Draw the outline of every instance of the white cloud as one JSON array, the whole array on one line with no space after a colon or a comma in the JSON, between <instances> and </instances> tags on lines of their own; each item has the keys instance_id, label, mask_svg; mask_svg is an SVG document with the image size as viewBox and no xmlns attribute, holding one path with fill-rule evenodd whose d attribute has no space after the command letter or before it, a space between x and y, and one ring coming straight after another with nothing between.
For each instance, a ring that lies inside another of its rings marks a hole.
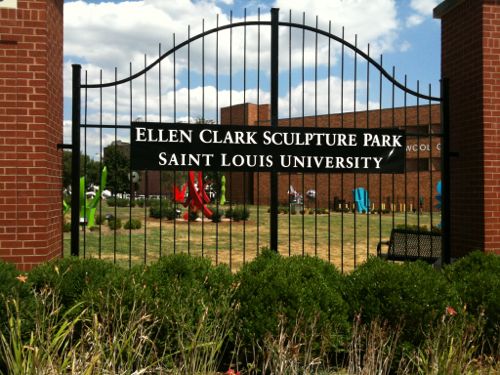
<instances>
[{"instance_id":1,"label":"white cloud","mask_svg":"<svg viewBox=\"0 0 500 375\"><path fill-rule=\"evenodd\" d=\"M425 18L422 15L418 14L413 14L406 18L406 26L408 27L412 27L417 26L424 22Z\"/></svg>"},{"instance_id":2,"label":"white cloud","mask_svg":"<svg viewBox=\"0 0 500 375\"><path fill-rule=\"evenodd\" d=\"M399 48L400 52L404 52L408 51L411 47L411 43L406 40L402 42Z\"/></svg>"},{"instance_id":3,"label":"white cloud","mask_svg":"<svg viewBox=\"0 0 500 375\"><path fill-rule=\"evenodd\" d=\"M412 27L417 26L424 22L426 19L431 17L433 9L442 1L440 0L410 0L410 8L415 13L410 14L407 18L405 23L407 27Z\"/></svg>"},{"instance_id":4,"label":"white cloud","mask_svg":"<svg viewBox=\"0 0 500 375\"><path fill-rule=\"evenodd\" d=\"M423 15L427 16L431 16L433 9L443 0L411 0L410 5L411 8L417 12Z\"/></svg>"},{"instance_id":5,"label":"white cloud","mask_svg":"<svg viewBox=\"0 0 500 375\"><path fill-rule=\"evenodd\" d=\"M306 9L306 23L314 26L316 14L318 16L320 28L328 30L328 24L331 20L334 34L341 35L343 26L345 30L346 41L354 42L354 35L358 34L358 45L363 49L370 42L372 51L377 55L394 49L393 45L397 37L398 22L396 4L396 0L373 0L369 1L349 0L307 0L291 2L287 0L275 0L275 6L281 9L282 19L288 20L288 9L292 9L293 22L302 22L303 13Z\"/></svg>"}]
</instances>

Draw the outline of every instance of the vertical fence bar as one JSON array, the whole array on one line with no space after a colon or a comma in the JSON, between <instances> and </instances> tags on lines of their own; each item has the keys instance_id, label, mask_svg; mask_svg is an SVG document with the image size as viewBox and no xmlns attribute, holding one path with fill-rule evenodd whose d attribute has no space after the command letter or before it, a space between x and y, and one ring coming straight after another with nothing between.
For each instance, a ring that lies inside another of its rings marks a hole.
<instances>
[{"instance_id":1,"label":"vertical fence bar","mask_svg":"<svg viewBox=\"0 0 500 375\"><path fill-rule=\"evenodd\" d=\"M246 25L247 19L247 11L245 7L244 12L244 20L245 24L244 29L243 65L243 123L244 127L248 125L248 119L246 99L247 79L247 57L246 53L247 45L247 29ZM246 202L247 204L247 172L243 172L243 201L244 213L247 209ZM246 261L246 220L243 220L243 265Z\"/></svg>"},{"instance_id":2,"label":"vertical fence bar","mask_svg":"<svg viewBox=\"0 0 500 375\"><path fill-rule=\"evenodd\" d=\"M229 30L229 121L230 125L233 125L233 98L232 94L233 90L233 50L233 26ZM233 218L231 218L229 224L229 267L232 271L232 253L233 241L232 243ZM230 189L229 194L230 211L233 212L233 177L232 170L229 170ZM232 26L233 20L233 14L230 10L230 23Z\"/></svg>"},{"instance_id":3,"label":"vertical fence bar","mask_svg":"<svg viewBox=\"0 0 500 375\"><path fill-rule=\"evenodd\" d=\"M219 124L219 70L219 34L218 30L219 24L219 14L217 14L216 21L216 29L217 27L215 46L216 44L215 65L216 63L215 72L215 79L216 93L215 98L216 120L216 124ZM215 247L215 262L218 266L219 242L219 220L217 220L215 224L216 224ZM221 184L219 188L216 201L217 213L219 213L220 202ZM220 184L222 175L216 174L219 178L218 184Z\"/></svg>"},{"instance_id":4,"label":"vertical fence bar","mask_svg":"<svg viewBox=\"0 0 500 375\"><path fill-rule=\"evenodd\" d=\"M177 108L177 104L176 89L177 91L176 80L176 35L177 34L173 33L173 50L174 48L173 55L173 120L175 124L177 118L177 114L176 112ZM174 199L174 214L175 212L173 223L173 253L176 254L176 246L177 224L176 226L177 218L177 212L178 208L176 199ZM175 169L173 172L173 185L177 187L177 175Z\"/></svg>"},{"instance_id":5,"label":"vertical fence bar","mask_svg":"<svg viewBox=\"0 0 500 375\"><path fill-rule=\"evenodd\" d=\"M144 204L144 255L143 253L144 260L144 264L146 264L147 258L147 212L148 190L148 169L145 172L145 181ZM147 70L144 73L144 122L147 122ZM147 56L145 53L144 58L144 70L147 66Z\"/></svg>"},{"instance_id":6,"label":"vertical fence bar","mask_svg":"<svg viewBox=\"0 0 500 375\"><path fill-rule=\"evenodd\" d=\"M113 194L115 198L114 217L115 221L117 217L117 206L116 202L117 196L117 160L117 124L118 126L117 118L118 114L117 89L118 85L114 85L114 155L114 167L115 171L114 178ZM115 224L113 232L113 261L116 265L116 258L117 236L117 229ZM114 73L114 78L117 82L117 69L115 66ZM102 216L101 218L99 225L103 224L102 223ZM99 188L104 190L104 185ZM131 217L129 217L129 222L131 222ZM102 193L101 198L102 200Z\"/></svg>"},{"instance_id":7,"label":"vertical fence bar","mask_svg":"<svg viewBox=\"0 0 500 375\"><path fill-rule=\"evenodd\" d=\"M130 182L129 186L130 188L129 211L129 217L132 218L132 205L134 201L135 190L135 186L136 182L133 181L133 173L131 163L129 163L129 170ZM134 121L133 120L133 87L132 80L130 80L129 85L129 104L130 102L129 114L130 122ZM129 225L129 235L128 239L129 243L128 266L130 270L132 263L132 229ZM132 76L132 61L129 64L129 76ZM130 151L131 153L131 148L129 148L129 160L131 160ZM132 128L130 131L132 132Z\"/></svg>"},{"instance_id":8,"label":"vertical fence bar","mask_svg":"<svg viewBox=\"0 0 500 375\"><path fill-rule=\"evenodd\" d=\"M260 13L260 8L258 8L257 18L259 22L257 28L257 120L258 120L257 124L259 128L261 126L260 119L261 112L260 109L260 54L261 44ZM259 255L260 237L260 177L260 173L261 172L257 171L257 211L256 215L257 229L257 238L256 249L257 255Z\"/></svg>"},{"instance_id":9,"label":"vertical fence bar","mask_svg":"<svg viewBox=\"0 0 500 375\"><path fill-rule=\"evenodd\" d=\"M162 235L163 237L162 228L162 215L163 209L162 205L163 185L162 181L163 179L163 171L158 171L159 175L159 199L160 215L159 222L159 258L163 257L162 256ZM159 61L158 66L158 90L159 112L159 122L162 123L162 92L161 77L162 79L161 72L161 62L162 48L160 43L158 47L158 57ZM129 218L130 221L133 218Z\"/></svg>"},{"instance_id":10,"label":"vertical fence bar","mask_svg":"<svg viewBox=\"0 0 500 375\"><path fill-rule=\"evenodd\" d=\"M73 64L72 67L72 123L72 185L71 208L71 256L79 256L79 215L80 179L79 175L80 169L80 143L81 99L81 65Z\"/></svg>"},{"instance_id":11,"label":"vertical fence bar","mask_svg":"<svg viewBox=\"0 0 500 375\"><path fill-rule=\"evenodd\" d=\"M370 201L369 196L371 190L370 187L370 174L368 173L366 178L368 205L366 215L366 239L367 243L366 252L366 261L369 257L370 245L370 214L371 208L370 206L372 202ZM370 64L367 60L366 75L366 125L367 131L369 131L370 125L369 103L370 85ZM367 49L367 55L370 56L370 45L368 42Z\"/></svg>"},{"instance_id":12,"label":"vertical fence bar","mask_svg":"<svg viewBox=\"0 0 500 375\"><path fill-rule=\"evenodd\" d=\"M318 74L318 34L316 31L315 36L315 53L314 76L314 82L315 80L314 89L314 127L317 128L318 126L318 90L317 86ZM318 216L318 196L319 198L318 189L318 175L316 172L314 175L314 190L315 188L314 205L315 209L314 216L314 253L316 257L318 254ZM316 16L316 29L318 29L318 22L319 24L318 16Z\"/></svg>"},{"instance_id":13,"label":"vertical fence bar","mask_svg":"<svg viewBox=\"0 0 500 375\"><path fill-rule=\"evenodd\" d=\"M341 72L340 95L340 114L341 128L344 128L344 78L345 50L344 45L342 42L341 51ZM344 273L344 207L342 205L341 209L341 268L341 272ZM342 171L341 176L341 205L345 203L344 196L344 174ZM345 30L342 26L342 40L344 40L345 34Z\"/></svg>"},{"instance_id":14,"label":"vertical fence bar","mask_svg":"<svg viewBox=\"0 0 500 375\"><path fill-rule=\"evenodd\" d=\"M355 37L354 66L354 73L353 71L354 78L353 89L354 93L353 112L353 125L355 130L357 127L357 77L358 49L358 37L355 33ZM353 196L354 206L353 220L354 224L353 229L353 266L356 270L357 262L357 202L356 204L353 194L350 195ZM357 188L357 175L355 171L353 174L353 190Z\"/></svg>"},{"instance_id":15,"label":"vertical fence bar","mask_svg":"<svg viewBox=\"0 0 500 375\"><path fill-rule=\"evenodd\" d=\"M103 89L102 85L103 81L103 73L101 68L100 72L99 103L99 167L98 174L99 178L98 180L100 184L102 174L103 162L103 145L102 141L103 137L103 115L102 117L103 109ZM102 252L102 227L103 226L99 225L98 250L98 256L101 260ZM99 199L99 215L102 219L102 201L103 200ZM85 230L88 224L88 219L85 214ZM84 194L84 199L86 202L86 194ZM87 189L84 185L84 191ZM112 219L116 221L116 218Z\"/></svg>"},{"instance_id":16,"label":"vertical fence bar","mask_svg":"<svg viewBox=\"0 0 500 375\"><path fill-rule=\"evenodd\" d=\"M328 84L327 93L327 102L328 124L328 128L331 129L331 38L328 38L328 71L327 86ZM331 262L331 175L332 174L328 173L328 232L328 262ZM329 21L329 34L333 33L332 32L331 28L332 24L331 21Z\"/></svg>"},{"instance_id":17,"label":"vertical fence bar","mask_svg":"<svg viewBox=\"0 0 500 375\"><path fill-rule=\"evenodd\" d=\"M442 148L441 152L442 188L441 199L442 221L442 264L449 264L451 260L450 231L451 212L450 207L451 202L450 195L450 162L449 158L450 154L449 135L450 128L449 111L449 82L448 78L443 78L441 81L441 108Z\"/></svg>"},{"instance_id":18,"label":"vertical fence bar","mask_svg":"<svg viewBox=\"0 0 500 375\"><path fill-rule=\"evenodd\" d=\"M302 128L305 128L305 28L302 28L302 55L301 68L302 90L301 106L302 114ZM301 173L302 179L302 213L301 217L302 231L302 256L306 255L305 254L305 198L306 194L305 189L305 173ZM302 17L302 25L305 26L305 18L306 20L305 12L303 12Z\"/></svg>"},{"instance_id":19,"label":"vertical fence bar","mask_svg":"<svg viewBox=\"0 0 500 375\"><path fill-rule=\"evenodd\" d=\"M87 158L88 160L87 151L87 127L85 127L84 132L84 168L83 173L85 177L87 174ZM88 91L87 87L85 87L84 110L84 124L87 124L88 102ZM83 258L86 259L86 233L87 232L83 231ZM86 198L83 202L83 212L86 213L87 205ZM89 72L85 71L85 85L89 84L88 83L88 73Z\"/></svg>"},{"instance_id":20,"label":"vertical fence bar","mask_svg":"<svg viewBox=\"0 0 500 375\"><path fill-rule=\"evenodd\" d=\"M271 52L270 97L271 126L275 131L278 126L278 106L279 84L279 80L278 76L279 72L279 8L273 8L271 11ZM278 179L277 172L271 172L271 181L270 185L271 189L270 226L270 248L277 252L278 250Z\"/></svg>"},{"instance_id":21,"label":"vertical fence bar","mask_svg":"<svg viewBox=\"0 0 500 375\"><path fill-rule=\"evenodd\" d=\"M292 125L292 28L290 25L288 32L288 45L289 49L288 54L288 59L289 67L288 74L288 94L289 98L288 109L288 126L291 127ZM290 195L292 193L291 188L291 173L288 173L288 223L288 255L291 256L291 211L292 209ZM289 12L289 22L292 23L292 9ZM296 205L297 201L297 197L295 195L294 200Z\"/></svg>"}]
</instances>

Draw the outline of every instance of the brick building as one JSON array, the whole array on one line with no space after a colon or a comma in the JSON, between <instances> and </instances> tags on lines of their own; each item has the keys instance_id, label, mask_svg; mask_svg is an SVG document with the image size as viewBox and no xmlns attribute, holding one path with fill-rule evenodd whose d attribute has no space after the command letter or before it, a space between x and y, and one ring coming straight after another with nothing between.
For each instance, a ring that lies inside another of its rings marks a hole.
<instances>
[{"instance_id":1,"label":"brick building","mask_svg":"<svg viewBox=\"0 0 500 375\"><path fill-rule=\"evenodd\" d=\"M438 203L435 199L437 182L441 179L440 138L440 105L426 106L376 110L364 112L312 116L279 120L279 126L301 127L346 128L388 128L395 127L405 130L407 134L406 174L354 174L350 173L336 174L321 174L279 173L279 204L288 204L288 191L290 185L304 196L306 204L337 209L333 204L341 200L352 203L352 190L357 187L363 187L369 191L370 199L375 208L400 210L417 208L419 200L423 200L423 209L428 211ZM227 198L235 203L270 204L270 180L269 173L249 173L233 172L225 174L227 178ZM242 104L221 109L221 123L254 126L269 126L269 105ZM305 193L310 189L315 190L317 202L308 201Z\"/></svg>"}]
</instances>

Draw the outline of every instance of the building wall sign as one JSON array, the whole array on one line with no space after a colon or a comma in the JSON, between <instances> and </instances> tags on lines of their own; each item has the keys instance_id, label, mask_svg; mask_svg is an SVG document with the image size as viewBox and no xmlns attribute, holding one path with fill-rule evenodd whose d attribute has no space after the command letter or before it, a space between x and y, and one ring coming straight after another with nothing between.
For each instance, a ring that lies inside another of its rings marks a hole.
<instances>
[{"instance_id":1,"label":"building wall sign","mask_svg":"<svg viewBox=\"0 0 500 375\"><path fill-rule=\"evenodd\" d=\"M174 123L155 123L133 122L131 134L131 162L133 170L217 170L275 172L310 172L325 173L348 172L377 173L404 173L404 166L406 143L404 132L398 129L339 129L284 127L273 128L267 127L249 127L234 125L194 125Z\"/></svg>"},{"instance_id":2,"label":"building wall sign","mask_svg":"<svg viewBox=\"0 0 500 375\"><path fill-rule=\"evenodd\" d=\"M18 5L17 4L17 0L0 0L0 8L6 8L17 9Z\"/></svg>"}]
</instances>

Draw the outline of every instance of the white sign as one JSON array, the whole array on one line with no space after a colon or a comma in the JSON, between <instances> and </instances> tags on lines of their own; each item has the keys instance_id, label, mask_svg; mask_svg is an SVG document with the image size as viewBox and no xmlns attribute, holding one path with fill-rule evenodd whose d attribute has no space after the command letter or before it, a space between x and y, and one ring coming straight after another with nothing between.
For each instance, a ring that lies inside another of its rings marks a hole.
<instances>
[{"instance_id":1,"label":"white sign","mask_svg":"<svg viewBox=\"0 0 500 375\"><path fill-rule=\"evenodd\" d=\"M17 0L0 0L0 8L8 8L17 9Z\"/></svg>"}]
</instances>

